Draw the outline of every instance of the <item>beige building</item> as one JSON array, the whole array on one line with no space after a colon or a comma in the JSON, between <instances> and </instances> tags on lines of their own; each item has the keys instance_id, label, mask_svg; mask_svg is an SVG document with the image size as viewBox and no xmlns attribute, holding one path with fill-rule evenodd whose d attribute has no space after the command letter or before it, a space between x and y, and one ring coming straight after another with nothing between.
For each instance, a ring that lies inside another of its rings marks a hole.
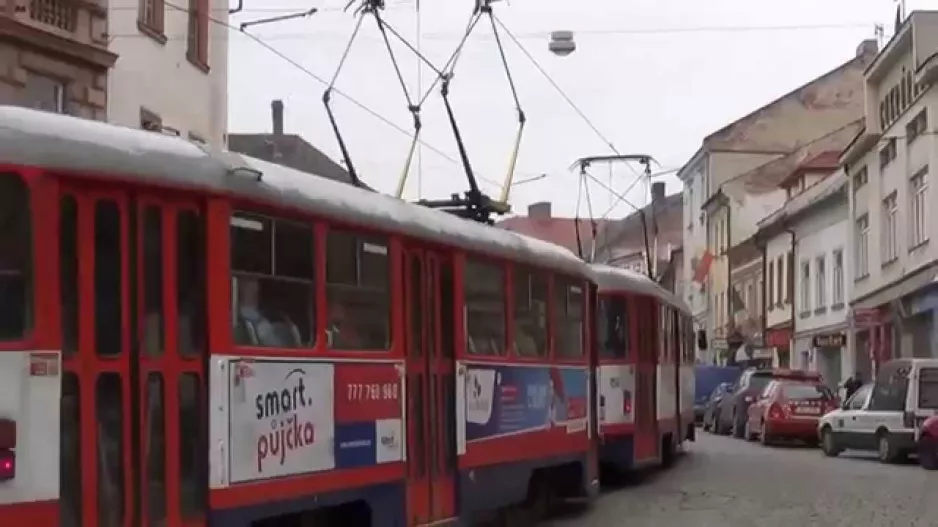
<instances>
[{"instance_id":1,"label":"beige building","mask_svg":"<svg viewBox=\"0 0 938 527\"><path fill-rule=\"evenodd\" d=\"M865 128L842 156L849 182L848 231L850 235L852 270L851 328L858 353L867 353L876 362L895 356L936 356L933 343L938 342L938 293L935 289L935 280L938 275L938 246L931 242L932 235L938 232L938 215L928 212L935 202L931 197L931 183L938 168L938 140L935 124L938 108L938 12L912 12L894 37L864 73L865 100Z\"/></svg>"},{"instance_id":2,"label":"beige building","mask_svg":"<svg viewBox=\"0 0 938 527\"><path fill-rule=\"evenodd\" d=\"M728 250L736 244L751 237L756 232L756 222L782 204L777 198L741 200L722 191L724 185L761 166L791 153L799 148L855 121L864 113L863 72L876 54L876 41L864 41L857 50L855 57L831 71L755 111L705 138L699 150L678 174L685 184L685 203L700 203L701 210L684 212L690 221L684 235L686 299L694 311L698 329L705 329L710 343L709 350L698 350L698 358L706 362L713 360L716 351L727 349L728 329L732 320ZM691 280L695 276L704 280Z\"/></svg>"},{"instance_id":3,"label":"beige building","mask_svg":"<svg viewBox=\"0 0 938 527\"><path fill-rule=\"evenodd\" d=\"M107 103L107 75L117 58L108 48L107 0L74 1L70 0L0 0L0 103L24 106L100 120L105 120Z\"/></svg>"}]
</instances>

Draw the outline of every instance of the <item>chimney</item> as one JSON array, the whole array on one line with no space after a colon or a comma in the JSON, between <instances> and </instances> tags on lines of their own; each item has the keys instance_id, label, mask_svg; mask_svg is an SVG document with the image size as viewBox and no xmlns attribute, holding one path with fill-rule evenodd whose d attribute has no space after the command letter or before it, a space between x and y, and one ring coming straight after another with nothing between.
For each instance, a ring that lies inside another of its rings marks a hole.
<instances>
[{"instance_id":1,"label":"chimney","mask_svg":"<svg viewBox=\"0 0 938 527\"><path fill-rule=\"evenodd\" d=\"M859 57L869 56L870 57L875 56L878 52L878 43L876 39L866 39L861 42L857 48L856 52L856 56Z\"/></svg>"},{"instance_id":2,"label":"chimney","mask_svg":"<svg viewBox=\"0 0 938 527\"><path fill-rule=\"evenodd\" d=\"M534 219L551 219L551 202L536 202L528 206L528 217Z\"/></svg>"},{"instance_id":3,"label":"chimney","mask_svg":"<svg viewBox=\"0 0 938 527\"><path fill-rule=\"evenodd\" d=\"M664 182L654 182L651 187L652 201L653 203L657 203L665 198L666 191L666 187Z\"/></svg>"},{"instance_id":4,"label":"chimney","mask_svg":"<svg viewBox=\"0 0 938 527\"><path fill-rule=\"evenodd\" d=\"M271 106L273 127L273 136L283 136L283 120L284 108L283 101L278 99L271 102Z\"/></svg>"}]
</instances>

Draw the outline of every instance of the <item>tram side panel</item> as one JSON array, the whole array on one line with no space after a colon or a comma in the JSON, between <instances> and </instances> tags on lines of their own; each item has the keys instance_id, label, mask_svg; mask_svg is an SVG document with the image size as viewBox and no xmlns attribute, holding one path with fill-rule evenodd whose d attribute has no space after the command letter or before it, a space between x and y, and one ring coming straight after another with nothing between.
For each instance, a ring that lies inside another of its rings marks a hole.
<instances>
[{"instance_id":1,"label":"tram side panel","mask_svg":"<svg viewBox=\"0 0 938 527\"><path fill-rule=\"evenodd\" d=\"M404 370L403 361L368 362L336 362L308 359L263 359L239 356L214 356L210 362L210 497L213 524L237 527L288 514L311 513L362 501L370 507L371 525L402 525L405 519Z\"/></svg>"},{"instance_id":2,"label":"tram side panel","mask_svg":"<svg viewBox=\"0 0 938 527\"><path fill-rule=\"evenodd\" d=\"M635 416L633 407L635 390L635 364L602 364L597 369L596 379L598 399L596 403L600 437L600 463L615 470L627 470L635 468L634 449Z\"/></svg>"},{"instance_id":3,"label":"tram side panel","mask_svg":"<svg viewBox=\"0 0 938 527\"><path fill-rule=\"evenodd\" d=\"M596 489L589 489L590 430L588 425L590 400L590 373L587 365L560 365L481 361L458 361L457 366L457 448L460 473L459 478L460 518L470 518L479 513L522 503L536 485L545 484L570 495L586 495ZM561 488L571 484L577 488Z\"/></svg>"}]
</instances>

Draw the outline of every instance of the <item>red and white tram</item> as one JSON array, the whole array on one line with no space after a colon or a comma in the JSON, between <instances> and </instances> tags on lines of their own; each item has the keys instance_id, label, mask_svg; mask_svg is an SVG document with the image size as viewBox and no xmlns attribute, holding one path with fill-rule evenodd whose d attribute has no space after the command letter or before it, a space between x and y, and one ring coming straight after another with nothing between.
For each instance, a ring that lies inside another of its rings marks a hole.
<instances>
[{"instance_id":1,"label":"red and white tram","mask_svg":"<svg viewBox=\"0 0 938 527\"><path fill-rule=\"evenodd\" d=\"M594 496L598 490L598 421L595 415L597 354L592 332L596 292L611 298L621 294L640 307L629 319L657 328L658 307L669 310L674 331L657 343L654 331L628 331L637 367L659 368L683 344L678 306L612 281L562 248L372 192L236 154L206 151L184 139L18 108L0 107L0 456L0 518L10 525L135 527L142 526L443 525L486 513L535 514L553 497ZM650 416L658 432L668 429L674 442L682 421L672 403L660 403L666 414ZM674 368L648 377L651 400L661 376L678 378Z\"/></svg>"},{"instance_id":2,"label":"red and white tram","mask_svg":"<svg viewBox=\"0 0 938 527\"><path fill-rule=\"evenodd\" d=\"M646 276L628 270L602 265L593 265L594 279L598 287L598 300L596 332L598 363L596 376L599 438L599 456L602 466L617 471L630 470L658 464L669 465L683 440L694 440L693 405L693 345L690 322L692 314L679 299Z\"/></svg>"}]
</instances>

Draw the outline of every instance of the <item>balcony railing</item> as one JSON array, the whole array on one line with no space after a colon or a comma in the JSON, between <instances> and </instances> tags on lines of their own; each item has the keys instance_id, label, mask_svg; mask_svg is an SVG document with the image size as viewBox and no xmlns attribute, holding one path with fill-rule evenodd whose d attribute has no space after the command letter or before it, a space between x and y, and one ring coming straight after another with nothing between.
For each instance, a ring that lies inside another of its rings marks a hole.
<instances>
[{"instance_id":1,"label":"balcony railing","mask_svg":"<svg viewBox=\"0 0 938 527\"><path fill-rule=\"evenodd\" d=\"M29 18L34 21L71 33L75 32L77 24L78 12L75 2L68 0L29 0L28 9Z\"/></svg>"}]
</instances>

